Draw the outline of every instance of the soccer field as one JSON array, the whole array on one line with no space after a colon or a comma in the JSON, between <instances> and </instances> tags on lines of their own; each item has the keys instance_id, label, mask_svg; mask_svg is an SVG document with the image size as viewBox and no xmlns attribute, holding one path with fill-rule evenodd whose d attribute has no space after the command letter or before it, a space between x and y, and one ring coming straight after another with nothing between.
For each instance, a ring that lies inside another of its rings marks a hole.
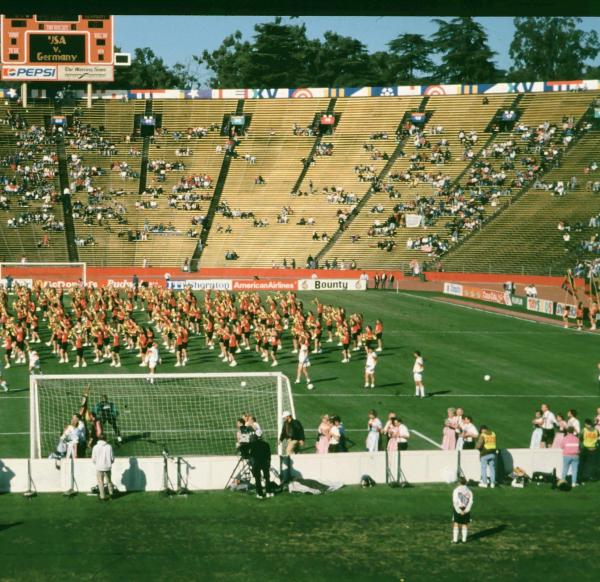
<instances>
[{"instance_id":1,"label":"soccer field","mask_svg":"<svg viewBox=\"0 0 600 582\"><path fill-rule=\"evenodd\" d=\"M357 452L363 449L368 409L375 408L382 417L392 410L401 416L413 433L410 449L434 449L440 441L443 422L448 406L460 406L474 418L475 424L485 423L494 427L501 447L528 447L534 410L544 401L556 412L565 412L569 408L577 409L580 419L593 415L600 401L596 371L600 338L591 334L475 310L440 302L433 296L377 291L364 293L323 292L318 295L322 302L344 305L348 313L362 312L367 323L381 317L385 325L384 346L377 369L377 387L372 391L363 389L364 354L356 352L350 364L341 364L340 348L334 343L324 344L324 353L312 356L311 375L316 389L308 391L304 383L292 386L297 415L307 430L307 447L312 447L320 417L324 413L340 415ZM25 366L14 366L5 373L12 391L0 397L0 458L24 457L29 455L29 408L28 379ZM190 346L191 363L184 369L174 367L174 354L164 353L160 372L229 372L229 368L203 347L203 338L193 337ZM415 348L423 353L426 366L425 385L431 397L420 401L413 397L412 366ZM242 352L236 372L273 371L253 352ZM285 334L279 369L294 381L296 357L291 351L291 340ZM80 371L57 363L45 345L40 346L44 373L66 373ZM138 373L144 371L134 353L125 353L121 373ZM107 363L93 364L89 355L87 373L116 373ZM135 442L121 449L120 454L136 454ZM232 417L231 450L234 449L235 421ZM305 304L314 298L315 293L302 293ZM145 313L138 312L136 318L144 322ZM492 376L490 383L483 380L485 373ZM63 423L56 427L58 436Z\"/></svg>"},{"instance_id":2,"label":"soccer field","mask_svg":"<svg viewBox=\"0 0 600 582\"><path fill-rule=\"evenodd\" d=\"M15 495L0 496L0 580L236 580L247 579L316 581L336 579L429 581L457 579L552 581L576 575L578 580L597 579L598 499L600 484L592 483L568 493L531 485L524 490L501 487L492 491L476 489L470 544L450 545L450 485L422 486L395 490L380 484L370 491L351 486L321 497L282 495L261 502L249 495L227 492L198 492L187 497L165 498L153 493L131 493L105 504L83 494L71 499L45 493L31 501ZM321 302L342 304L348 312L363 312L367 323L381 317L385 325L384 346L377 369L377 389L363 390L364 355L357 353L350 364L343 366L336 343L325 344L324 354L312 356L315 390L308 392L304 384L292 386L296 410L307 431L307 447L312 447L321 414L340 414L358 451L363 450L367 410L375 407L382 417L392 410L401 415L413 433L411 449L437 448L447 407L460 405L479 423L494 426L501 447L528 447L534 410L544 401L557 413L574 406L582 419L591 415L600 403L596 373L598 336L443 303L435 296L372 291L365 293L319 293ZM22 365L6 372L12 392L0 395L0 458L29 455L28 413L29 399L26 370ZM191 363L184 371L229 372L228 368L203 347L203 337L191 340ZM431 398L413 399L412 352L421 349L426 363L426 386ZM235 371L272 371L254 352L244 352ZM291 352L289 336L285 337L279 370L294 380L296 358ZM122 373L139 373L138 360L131 352L123 355ZM46 373L72 373L52 359L43 368ZM162 372L176 372L173 354L163 354ZM87 373L115 373L114 367L90 363ZM121 447L119 454L136 454L136 441ZM48 348L41 344L42 361L49 359ZM231 451L234 447L234 421L232 417ZM303 293L305 303L315 295Z\"/></svg>"},{"instance_id":3,"label":"soccer field","mask_svg":"<svg viewBox=\"0 0 600 582\"><path fill-rule=\"evenodd\" d=\"M12 495L0 496L0 579L24 581L185 580L253 580L315 582L335 580L386 580L414 582L469 580L547 582L562 580L598 580L598 483L564 493L545 487L476 489L470 542L464 545L451 545L450 502L452 486L426 486L395 490L382 485L369 489L349 487L325 496L279 495L263 502L243 493L203 492L180 498L165 498L153 493L132 493L104 504L82 494L72 499L48 494L30 500Z\"/></svg>"}]
</instances>

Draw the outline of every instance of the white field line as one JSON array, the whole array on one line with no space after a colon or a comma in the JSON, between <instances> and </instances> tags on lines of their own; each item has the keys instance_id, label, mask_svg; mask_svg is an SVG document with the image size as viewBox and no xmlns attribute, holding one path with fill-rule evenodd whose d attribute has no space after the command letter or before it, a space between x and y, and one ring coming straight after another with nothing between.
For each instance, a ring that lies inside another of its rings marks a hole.
<instances>
[{"instance_id":1,"label":"white field line","mask_svg":"<svg viewBox=\"0 0 600 582\"><path fill-rule=\"evenodd\" d=\"M534 324L539 324L554 327L552 328L560 329L560 320L543 321L533 320L523 317L506 313L500 313L488 310L483 307L466 305L449 302L439 298L431 298L413 294L408 292L404 292L403 295L422 300L469 310L473 310L478 312L526 322ZM597 336L599 334L586 329L579 331L573 327L569 327L569 331L575 331L578 333L585 333L593 336ZM536 315L536 312L531 312L530 315ZM497 307L502 308L502 306Z\"/></svg>"},{"instance_id":2,"label":"white field line","mask_svg":"<svg viewBox=\"0 0 600 582\"><path fill-rule=\"evenodd\" d=\"M549 399L554 398L593 398L598 399L599 395L571 395L535 394L530 395L526 394L460 394L448 393L450 394L436 394L430 398L466 398L470 397L479 398L545 398ZM324 393L314 392L310 394L302 393L294 393L294 398L299 397L313 396L334 397L357 397L396 398L406 398L415 399L414 395L409 394L371 393L367 394L359 393Z\"/></svg>"},{"instance_id":3,"label":"white field line","mask_svg":"<svg viewBox=\"0 0 600 582\"><path fill-rule=\"evenodd\" d=\"M410 431L436 447L439 449L442 449L441 445L425 435L419 432L414 429L409 429Z\"/></svg>"}]
</instances>

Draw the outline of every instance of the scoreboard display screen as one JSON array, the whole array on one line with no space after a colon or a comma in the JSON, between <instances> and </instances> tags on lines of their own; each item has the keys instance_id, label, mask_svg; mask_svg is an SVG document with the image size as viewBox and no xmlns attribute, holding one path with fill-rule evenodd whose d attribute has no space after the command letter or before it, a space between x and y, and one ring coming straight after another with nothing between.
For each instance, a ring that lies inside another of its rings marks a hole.
<instances>
[{"instance_id":1,"label":"scoreboard display screen","mask_svg":"<svg viewBox=\"0 0 600 582\"><path fill-rule=\"evenodd\" d=\"M61 64L81 64L86 63L86 38L85 34L57 34L31 34L29 41L29 62L34 63Z\"/></svg>"}]
</instances>

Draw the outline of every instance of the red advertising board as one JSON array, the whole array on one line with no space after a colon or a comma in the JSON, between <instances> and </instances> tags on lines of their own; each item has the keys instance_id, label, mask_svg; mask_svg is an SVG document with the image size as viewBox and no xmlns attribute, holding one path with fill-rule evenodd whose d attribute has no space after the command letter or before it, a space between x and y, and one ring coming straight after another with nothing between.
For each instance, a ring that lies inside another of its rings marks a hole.
<instances>
[{"instance_id":1,"label":"red advertising board","mask_svg":"<svg viewBox=\"0 0 600 582\"><path fill-rule=\"evenodd\" d=\"M487 289L465 285L463 285L463 296L470 298L488 302L497 303L503 305L512 305L509 294L507 292L503 291Z\"/></svg>"}]
</instances>

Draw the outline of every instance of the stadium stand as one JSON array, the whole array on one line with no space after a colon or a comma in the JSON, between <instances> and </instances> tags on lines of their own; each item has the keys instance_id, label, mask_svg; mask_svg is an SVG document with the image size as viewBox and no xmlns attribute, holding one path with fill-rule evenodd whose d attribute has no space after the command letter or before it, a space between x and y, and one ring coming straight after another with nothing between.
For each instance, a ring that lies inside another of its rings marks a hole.
<instances>
[{"instance_id":1,"label":"stadium stand","mask_svg":"<svg viewBox=\"0 0 600 582\"><path fill-rule=\"evenodd\" d=\"M58 177L58 157L54 139L45 130L45 117L52 113L51 105L44 104L29 108L9 106L5 104L0 107L0 178L2 185L0 196L0 256L3 261L20 261L23 256L29 261L45 262L67 261L68 257L64 228L64 219Z\"/></svg>"},{"instance_id":2,"label":"stadium stand","mask_svg":"<svg viewBox=\"0 0 600 582\"><path fill-rule=\"evenodd\" d=\"M91 265L131 265L178 266L199 258L202 267L304 266L309 256L321 264L404 269L414 260L434 265L440 260L445 270L545 272L550 268L560 271L578 261L597 256L589 220L600 211L594 196L594 171L589 168L598 150L599 132L585 127L585 118L597 91L551 93L406 97L216 100L95 100L91 109L64 105L60 111L73 119L64 143L74 229L71 233L63 211L58 166L59 148L54 137L39 130L59 106L43 100L24 109L15 104L1 106L0 151L2 180L0 234L4 260L63 261L74 258L69 245L76 247L77 258ZM237 112L246 115L249 123L232 156L225 155L228 137L222 130L224 118ZM134 135L134 116L150 112L162 118L162 127L151 140ZM331 135L319 135L314 124L326 112L334 115L337 123ZM497 115L506 108L519 114L514 126L500 127ZM46 202L31 192L33 168L38 189L54 192ZM566 243L556 224L563 222L572 230ZM414 111L423 116L424 126L411 123ZM574 177L577 186L555 194ZM34 129L18 128L15 119ZM238 258L233 263L225 257L229 252Z\"/></svg>"},{"instance_id":3,"label":"stadium stand","mask_svg":"<svg viewBox=\"0 0 600 582\"><path fill-rule=\"evenodd\" d=\"M562 239L562 233L556 226L562 221L568 225L583 221L587 227L590 217L600 212L600 202L586 185L590 178L583 171L596 156L600 142L600 132L592 130L584 131L585 122L582 118L589 108L594 97L590 92L552 95L526 95L521 103L524 112L520 122L531 127L537 127L545 122L555 125L559 130L552 141L556 148L567 150L558 167L553 167L537 181L532 181L525 185L522 195L494 218L491 222L452 251L443 259L443 265L446 270L525 273L560 274L573 265L575 258L574 248L591 231L586 228L585 233L575 234L567 246ZM566 118L572 116L575 126L579 122L581 133L575 135L573 143L565 147L560 130ZM555 186L562 181L566 186L565 196L559 196L551 189L545 189L551 185ZM578 187L570 189L567 185L574 176ZM503 135L496 139L503 140L507 136Z\"/></svg>"}]
</instances>

